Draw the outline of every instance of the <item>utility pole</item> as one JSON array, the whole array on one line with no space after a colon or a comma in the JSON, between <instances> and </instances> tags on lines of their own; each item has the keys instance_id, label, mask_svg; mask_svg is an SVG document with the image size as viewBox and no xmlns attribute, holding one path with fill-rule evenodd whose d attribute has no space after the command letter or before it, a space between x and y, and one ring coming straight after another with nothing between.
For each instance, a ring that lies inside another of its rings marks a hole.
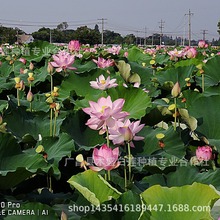
<instances>
[{"instance_id":1,"label":"utility pole","mask_svg":"<svg viewBox=\"0 0 220 220\"><path fill-rule=\"evenodd\" d=\"M147 28L145 26L145 30L144 34L145 32L144 42L144 46L146 46L146 38L147 32Z\"/></svg>"},{"instance_id":2,"label":"utility pole","mask_svg":"<svg viewBox=\"0 0 220 220\"><path fill-rule=\"evenodd\" d=\"M154 33L152 33L152 47L154 44Z\"/></svg>"},{"instance_id":3,"label":"utility pole","mask_svg":"<svg viewBox=\"0 0 220 220\"><path fill-rule=\"evenodd\" d=\"M136 45L138 45L138 32L140 31L135 31L137 32L136 37Z\"/></svg>"},{"instance_id":4,"label":"utility pole","mask_svg":"<svg viewBox=\"0 0 220 220\"><path fill-rule=\"evenodd\" d=\"M52 36L51 27L50 30L50 45L52 42Z\"/></svg>"},{"instance_id":5,"label":"utility pole","mask_svg":"<svg viewBox=\"0 0 220 220\"><path fill-rule=\"evenodd\" d=\"M101 33L101 44L103 47L104 43L104 24L105 20L108 20L104 18L102 18L97 20L101 20L101 26L102 24Z\"/></svg>"},{"instance_id":6,"label":"utility pole","mask_svg":"<svg viewBox=\"0 0 220 220\"><path fill-rule=\"evenodd\" d=\"M160 45L162 45L162 39L163 33L164 23L166 22L162 21L162 18L160 22L159 21L160 27L159 25L160 31Z\"/></svg>"},{"instance_id":7,"label":"utility pole","mask_svg":"<svg viewBox=\"0 0 220 220\"><path fill-rule=\"evenodd\" d=\"M209 30L202 30L203 38L204 42L205 41L207 32Z\"/></svg>"},{"instance_id":8,"label":"utility pole","mask_svg":"<svg viewBox=\"0 0 220 220\"><path fill-rule=\"evenodd\" d=\"M191 12L189 8L189 13L188 14L184 14L188 16L188 32L189 44L187 45L191 46L191 16L194 14L192 13Z\"/></svg>"}]
</instances>

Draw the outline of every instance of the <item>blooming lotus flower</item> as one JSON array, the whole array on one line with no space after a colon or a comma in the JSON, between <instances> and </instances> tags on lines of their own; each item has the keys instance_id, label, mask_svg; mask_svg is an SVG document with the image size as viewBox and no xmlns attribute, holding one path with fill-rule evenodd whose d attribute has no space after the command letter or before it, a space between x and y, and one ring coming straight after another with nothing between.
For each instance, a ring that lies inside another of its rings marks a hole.
<instances>
[{"instance_id":1,"label":"blooming lotus flower","mask_svg":"<svg viewBox=\"0 0 220 220\"><path fill-rule=\"evenodd\" d=\"M80 49L80 44L78 40L71 40L68 45L68 49L70 52L74 52L74 51L78 52Z\"/></svg>"},{"instance_id":2,"label":"blooming lotus flower","mask_svg":"<svg viewBox=\"0 0 220 220\"><path fill-rule=\"evenodd\" d=\"M108 48L107 51L109 53L110 53L114 55L118 55L121 49L121 46L112 46L112 48Z\"/></svg>"},{"instance_id":3,"label":"blooming lotus flower","mask_svg":"<svg viewBox=\"0 0 220 220\"><path fill-rule=\"evenodd\" d=\"M195 48L189 48L185 53L187 58L195 58L197 54L197 52Z\"/></svg>"},{"instance_id":4,"label":"blooming lotus flower","mask_svg":"<svg viewBox=\"0 0 220 220\"><path fill-rule=\"evenodd\" d=\"M211 159L212 157L212 148L209 146L203 146L201 147L199 146L196 151L196 156L199 161L207 161Z\"/></svg>"},{"instance_id":5,"label":"blooming lotus flower","mask_svg":"<svg viewBox=\"0 0 220 220\"><path fill-rule=\"evenodd\" d=\"M112 150L112 149L105 144L99 149L98 148L94 148L93 153L93 160L95 164L98 167L92 166L90 166L90 170L91 169L94 171L99 171L103 169L105 170L109 170L116 169L118 166L119 168L120 162L118 161L119 153L119 149L118 147Z\"/></svg>"},{"instance_id":6,"label":"blooming lotus flower","mask_svg":"<svg viewBox=\"0 0 220 220\"><path fill-rule=\"evenodd\" d=\"M200 40L198 44L198 47L201 48L207 48L208 47L208 43L207 45L206 43L204 40Z\"/></svg>"},{"instance_id":7,"label":"blooming lotus flower","mask_svg":"<svg viewBox=\"0 0 220 220\"><path fill-rule=\"evenodd\" d=\"M105 77L102 75L100 75L99 78L96 78L96 81L92 81L90 82L90 86L96 89L102 90L106 90L106 89L118 86L118 84L114 82L116 82L116 79L114 79L110 80L110 76L106 77L108 78L106 80Z\"/></svg>"},{"instance_id":8,"label":"blooming lotus flower","mask_svg":"<svg viewBox=\"0 0 220 220\"><path fill-rule=\"evenodd\" d=\"M154 48L147 48L144 52L150 55L155 55L157 52L158 51Z\"/></svg>"},{"instance_id":9,"label":"blooming lotus flower","mask_svg":"<svg viewBox=\"0 0 220 220\"><path fill-rule=\"evenodd\" d=\"M131 147L134 147L132 140L136 140L136 141L145 139L143 138L145 137L137 136L135 135L145 126L144 124L140 124L140 121L138 121L132 122L128 119L123 122L121 121L117 121L115 127L109 128L109 139L113 141L113 144L124 144L124 142L130 142Z\"/></svg>"},{"instance_id":10,"label":"blooming lotus flower","mask_svg":"<svg viewBox=\"0 0 220 220\"><path fill-rule=\"evenodd\" d=\"M52 56L54 61L52 62L50 62L53 67L57 68L56 70L57 72L61 72L62 70L66 71L66 69L74 70L77 68L72 67L72 63L73 64L75 60L74 56L65 51L61 51L57 54Z\"/></svg>"},{"instance_id":11,"label":"blooming lotus flower","mask_svg":"<svg viewBox=\"0 0 220 220\"><path fill-rule=\"evenodd\" d=\"M93 59L93 60L97 65L99 68L106 68L110 66L113 66L114 65L114 61L110 59L107 59L107 60L101 57L98 57L98 60Z\"/></svg>"},{"instance_id":12,"label":"blooming lotus flower","mask_svg":"<svg viewBox=\"0 0 220 220\"><path fill-rule=\"evenodd\" d=\"M106 128L106 126L111 127L115 125L116 120L120 119L124 119L125 117L129 115L129 113L125 112L122 111L123 106L125 101L124 99L118 99L113 102L112 101L110 96L106 97L108 98L101 97L97 102L89 101L90 107L86 108L83 108L83 111L88 114L89 114L91 118L87 121L86 125L88 125L91 129L98 130L102 127L102 132L105 132Z\"/></svg>"},{"instance_id":13,"label":"blooming lotus flower","mask_svg":"<svg viewBox=\"0 0 220 220\"><path fill-rule=\"evenodd\" d=\"M179 59L177 58L180 58L184 56L184 51L182 50L179 51L175 48L174 50L170 51L167 52L170 57L170 60L175 60L175 61Z\"/></svg>"}]
</instances>

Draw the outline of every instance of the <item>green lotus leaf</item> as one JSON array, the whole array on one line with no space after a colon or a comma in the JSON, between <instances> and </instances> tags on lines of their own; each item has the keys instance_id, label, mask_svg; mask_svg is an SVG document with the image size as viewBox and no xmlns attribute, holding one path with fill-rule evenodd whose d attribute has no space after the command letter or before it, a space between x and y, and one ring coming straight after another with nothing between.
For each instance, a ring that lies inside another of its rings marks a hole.
<instances>
[{"instance_id":1,"label":"green lotus leaf","mask_svg":"<svg viewBox=\"0 0 220 220\"><path fill-rule=\"evenodd\" d=\"M218 117L219 113L220 99L219 95L214 95L216 96L205 97L201 97L197 99L188 107L188 111L190 115L198 119L199 119L200 123L195 131L199 131L201 133L209 140L210 144L214 144L215 145L219 148L220 138L220 125L219 127L220 121L220 117Z\"/></svg>"},{"instance_id":2,"label":"green lotus leaf","mask_svg":"<svg viewBox=\"0 0 220 220\"><path fill-rule=\"evenodd\" d=\"M220 56L216 56L212 58L205 64L204 69L205 81L205 85L208 87L215 85L217 85L220 81L219 68Z\"/></svg>"},{"instance_id":3,"label":"green lotus leaf","mask_svg":"<svg viewBox=\"0 0 220 220\"><path fill-rule=\"evenodd\" d=\"M195 219L200 220L204 219L211 220L212 218L210 214L210 211L213 206L214 202L218 200L220 197L213 188L210 187L210 186L198 183L194 183L191 185L187 185L180 187L173 187L169 188L158 185L153 186L144 191L141 195L142 196L146 206L146 209L150 211L151 215L149 219L161 219L161 216L163 216L163 220L180 220L184 219L195 220Z\"/></svg>"},{"instance_id":4,"label":"green lotus leaf","mask_svg":"<svg viewBox=\"0 0 220 220\"><path fill-rule=\"evenodd\" d=\"M101 91L93 88L90 85L90 81L96 81L96 78L103 74L106 78L108 75L105 70L101 69L95 69L88 72L86 72L82 74L78 74L72 73L66 78L65 78L60 87L59 94L60 96L58 97L66 99L70 97L71 93L71 91L75 91L75 92L78 96L82 96L84 97L88 94L92 94L96 95L100 93L101 93Z\"/></svg>"},{"instance_id":5,"label":"green lotus leaf","mask_svg":"<svg viewBox=\"0 0 220 220\"><path fill-rule=\"evenodd\" d=\"M220 171L219 169L215 170L209 170L205 172L200 172L200 171L197 167L189 166L181 166L183 167L178 167L176 171L174 172L169 173L166 177L167 181L167 185L170 187L171 186L181 186L189 184L192 184L193 182L197 182L205 184L209 184L213 185L216 189L220 191L219 180L220 182ZM205 165L201 167L207 167Z\"/></svg>"},{"instance_id":6,"label":"green lotus leaf","mask_svg":"<svg viewBox=\"0 0 220 220\"><path fill-rule=\"evenodd\" d=\"M112 199L117 199L120 195L121 193L115 189L107 182L97 173L91 170L88 170L84 172L71 177L68 181L69 184L75 188L91 203L96 206L98 206L102 203L106 201L108 201Z\"/></svg>"},{"instance_id":7,"label":"green lotus leaf","mask_svg":"<svg viewBox=\"0 0 220 220\"><path fill-rule=\"evenodd\" d=\"M175 130L171 127L170 127L166 130L159 128L153 129L150 127L144 127L137 135L145 137L144 142L136 142L135 145L135 151L137 151L138 155L141 156L146 156L155 155L156 152L161 152L160 154L163 152L167 154L167 155L174 156L180 159L182 159L185 155L185 147L178 133L174 131ZM165 135L163 139L164 146L162 150L160 146L159 142L156 136L157 136L158 133L161 133Z\"/></svg>"},{"instance_id":8,"label":"green lotus leaf","mask_svg":"<svg viewBox=\"0 0 220 220\"><path fill-rule=\"evenodd\" d=\"M89 127L85 125L86 122L88 118L87 117L82 111L79 111L74 114L71 114L67 117L62 126L62 130L70 135L73 139L76 144L80 147L84 148L88 150L88 148L92 148L97 145L103 145L101 144L105 143L105 139L100 134L99 136L98 131L90 129Z\"/></svg>"},{"instance_id":9,"label":"green lotus leaf","mask_svg":"<svg viewBox=\"0 0 220 220\"><path fill-rule=\"evenodd\" d=\"M189 66L185 66L176 68L170 68L164 71L161 71L156 74L156 77L158 81L161 85L164 85L165 83L170 81L174 83L179 82L181 88L185 86L186 84L185 79L192 76L195 68L194 64Z\"/></svg>"},{"instance_id":10,"label":"green lotus leaf","mask_svg":"<svg viewBox=\"0 0 220 220\"><path fill-rule=\"evenodd\" d=\"M28 45L26 49L26 50L30 52L30 53L23 57L25 58L29 61L31 61L40 62L43 58L47 58L51 56L53 54L57 53L58 49L55 45L48 43L50 42L42 41L35 41L37 42L29 43Z\"/></svg>"},{"instance_id":11,"label":"green lotus leaf","mask_svg":"<svg viewBox=\"0 0 220 220\"><path fill-rule=\"evenodd\" d=\"M132 88L126 88L122 86L119 86L113 89L112 88L108 90L108 94L111 96L112 100L117 100L115 99L121 98L125 99L125 103L123 109L123 110L129 112L130 115L129 116L130 118L139 119L145 115L146 113L146 109L151 107L151 99L148 95L148 94L143 91L143 90L139 88L135 88L131 87Z\"/></svg>"},{"instance_id":12,"label":"green lotus leaf","mask_svg":"<svg viewBox=\"0 0 220 220\"><path fill-rule=\"evenodd\" d=\"M17 107L17 105L14 101L16 100L12 98L10 98L9 102L9 106L7 110L5 111L4 120L7 124L7 127L8 131L12 132L16 137L22 138L25 134L29 134L33 136L37 140L40 133L43 137L50 136L50 122L49 113L45 114L44 112L34 112L26 111L26 110L23 106ZM57 136L59 135L60 127L65 118L65 113L61 112L56 121L56 128L55 135Z\"/></svg>"}]
</instances>

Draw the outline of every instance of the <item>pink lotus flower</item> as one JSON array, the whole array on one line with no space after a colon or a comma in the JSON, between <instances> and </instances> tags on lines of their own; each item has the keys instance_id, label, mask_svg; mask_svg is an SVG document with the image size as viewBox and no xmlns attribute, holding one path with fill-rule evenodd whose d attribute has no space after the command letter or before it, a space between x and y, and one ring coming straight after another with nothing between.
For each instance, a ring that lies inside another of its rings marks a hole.
<instances>
[{"instance_id":1,"label":"pink lotus flower","mask_svg":"<svg viewBox=\"0 0 220 220\"><path fill-rule=\"evenodd\" d=\"M211 159L212 159L212 148L209 146L203 146L201 147L199 146L196 151L196 156L199 161L207 161Z\"/></svg>"},{"instance_id":2,"label":"pink lotus flower","mask_svg":"<svg viewBox=\"0 0 220 220\"><path fill-rule=\"evenodd\" d=\"M114 55L118 55L121 49L121 46L112 46L112 48L108 48L107 51L109 53L110 53Z\"/></svg>"},{"instance_id":3,"label":"pink lotus flower","mask_svg":"<svg viewBox=\"0 0 220 220\"><path fill-rule=\"evenodd\" d=\"M157 52L158 51L154 48L148 48L145 50L145 54L146 53L150 55L155 55Z\"/></svg>"},{"instance_id":4,"label":"pink lotus flower","mask_svg":"<svg viewBox=\"0 0 220 220\"><path fill-rule=\"evenodd\" d=\"M200 40L198 44L198 47L201 48L207 48L208 47L208 43L207 45L206 43L204 40Z\"/></svg>"},{"instance_id":5,"label":"pink lotus flower","mask_svg":"<svg viewBox=\"0 0 220 220\"><path fill-rule=\"evenodd\" d=\"M71 40L68 45L68 49L70 52L74 52L74 51L78 52L80 49L80 44L78 40Z\"/></svg>"},{"instance_id":6,"label":"pink lotus flower","mask_svg":"<svg viewBox=\"0 0 220 220\"><path fill-rule=\"evenodd\" d=\"M136 140L136 141L145 139L143 138L145 137L137 136L135 135L145 126L144 124L140 124L140 121L132 122L128 119L123 122L121 121L117 121L115 127L109 128L109 139L113 141L113 144L124 144L124 142L130 142L131 147L134 147L132 140Z\"/></svg>"},{"instance_id":7,"label":"pink lotus flower","mask_svg":"<svg viewBox=\"0 0 220 220\"><path fill-rule=\"evenodd\" d=\"M197 52L195 48L189 48L185 53L187 58L195 58L197 54Z\"/></svg>"},{"instance_id":8,"label":"pink lotus flower","mask_svg":"<svg viewBox=\"0 0 220 220\"><path fill-rule=\"evenodd\" d=\"M108 78L106 80L105 77L102 75L100 75L99 78L96 78L96 81L92 81L90 82L90 86L96 89L102 90L106 90L106 89L118 86L118 84L114 82L116 82L116 79L114 79L110 80L110 76L106 77Z\"/></svg>"},{"instance_id":9,"label":"pink lotus flower","mask_svg":"<svg viewBox=\"0 0 220 220\"><path fill-rule=\"evenodd\" d=\"M90 170L91 169L94 171L99 171L103 169L105 170L109 170L116 169L118 166L119 168L120 162L118 161L119 153L119 149L118 147L112 150L112 149L105 144L99 149L95 148L94 147L93 154L93 160L95 164L98 167L92 166L90 166Z\"/></svg>"},{"instance_id":10,"label":"pink lotus flower","mask_svg":"<svg viewBox=\"0 0 220 220\"><path fill-rule=\"evenodd\" d=\"M89 101L90 107L86 108L83 108L83 111L88 114L89 114L91 118L87 121L86 125L88 125L91 129L98 130L102 128L101 132L105 133L106 129L106 126L111 127L115 125L116 120L124 118L130 114L122 111L122 110L125 100L123 99L118 99L113 102L112 101L110 96L106 97L108 98L101 97L97 102Z\"/></svg>"},{"instance_id":11,"label":"pink lotus flower","mask_svg":"<svg viewBox=\"0 0 220 220\"><path fill-rule=\"evenodd\" d=\"M177 61L179 57L180 58L184 56L184 51L180 50L179 52L176 48L174 50L167 52L170 57L170 61L171 60Z\"/></svg>"},{"instance_id":12,"label":"pink lotus flower","mask_svg":"<svg viewBox=\"0 0 220 220\"><path fill-rule=\"evenodd\" d=\"M74 56L69 54L69 53L65 51L61 51L57 54L52 56L54 61L49 63L54 67L57 68L56 71L57 72L61 72L62 70L66 71L66 69L74 70L77 68L72 67L72 63L73 64L75 60Z\"/></svg>"},{"instance_id":13,"label":"pink lotus flower","mask_svg":"<svg viewBox=\"0 0 220 220\"><path fill-rule=\"evenodd\" d=\"M99 68L106 68L110 66L113 66L114 65L114 61L110 59L107 59L107 60L101 57L98 57L98 60L93 59L93 60L97 65Z\"/></svg>"}]
</instances>

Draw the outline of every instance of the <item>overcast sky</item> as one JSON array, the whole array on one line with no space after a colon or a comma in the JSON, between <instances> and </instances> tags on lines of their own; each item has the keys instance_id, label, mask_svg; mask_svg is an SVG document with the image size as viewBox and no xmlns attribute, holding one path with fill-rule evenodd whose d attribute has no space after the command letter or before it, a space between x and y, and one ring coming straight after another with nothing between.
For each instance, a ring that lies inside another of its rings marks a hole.
<instances>
[{"instance_id":1,"label":"overcast sky","mask_svg":"<svg viewBox=\"0 0 220 220\"><path fill-rule=\"evenodd\" d=\"M187 36L188 30L189 8L193 14L191 17L192 39L203 39L203 29L206 34L206 39L212 40L212 38L218 39L219 35L217 32L217 24L220 19L220 0L133 0L82 0L78 1L74 0L39 0L35 1L29 0L7 0L1 1L0 14L0 23L4 26L18 27L28 33L38 30L42 26L54 28L60 23L64 21L68 23L70 29L75 29L79 26L86 25L92 29L97 23L101 29L100 19L105 17L104 28L110 30L120 33L124 36L129 33L139 36L148 36L155 32L159 33L161 29L159 28L161 20L166 23L162 23L162 28L163 33L169 35L183 37L185 28L185 36Z\"/></svg>"}]
</instances>

